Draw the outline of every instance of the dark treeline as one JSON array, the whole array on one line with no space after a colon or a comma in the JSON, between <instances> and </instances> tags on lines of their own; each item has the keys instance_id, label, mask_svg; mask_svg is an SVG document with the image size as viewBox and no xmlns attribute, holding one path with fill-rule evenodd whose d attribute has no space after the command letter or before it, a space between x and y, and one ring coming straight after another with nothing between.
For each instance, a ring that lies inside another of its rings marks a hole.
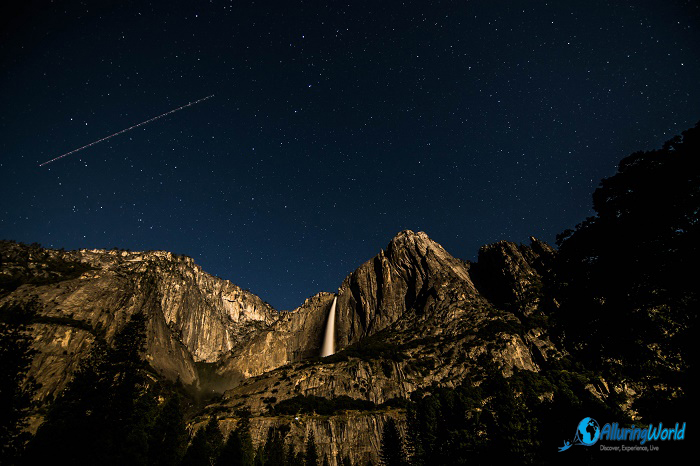
<instances>
[{"instance_id":1,"label":"dark treeline","mask_svg":"<svg viewBox=\"0 0 700 466\"><path fill-rule=\"evenodd\" d=\"M0 463L6 463L11 464L17 462L30 436L26 431L28 425L27 418L31 410L32 398L36 385L28 375L34 353L32 346L32 339L28 327L36 312L36 303L32 302L26 308L17 306L4 306L0 313Z\"/></svg>"},{"instance_id":2,"label":"dark treeline","mask_svg":"<svg viewBox=\"0 0 700 466\"><path fill-rule=\"evenodd\" d=\"M203 466L208 465L225 466L317 466L329 464L328 457L318 452L313 431L309 431L304 448L297 450L285 440L291 428L287 425L274 426L268 430L266 439L255 450L250 433L249 411L239 411L237 425L225 441L215 417L210 418L208 422L196 432L181 462L181 466ZM338 464L351 465L349 458L341 459L337 458Z\"/></svg>"},{"instance_id":3,"label":"dark treeline","mask_svg":"<svg viewBox=\"0 0 700 466\"><path fill-rule=\"evenodd\" d=\"M24 460L28 464L92 464L115 465L131 464L140 465L152 464L163 465L177 464L182 455L187 436L179 393L150 378L142 354L145 343L145 316L137 313L115 337L111 346L100 338L96 339L88 356L83 360L72 381L48 408L44 422L28 445Z\"/></svg>"},{"instance_id":4,"label":"dark treeline","mask_svg":"<svg viewBox=\"0 0 700 466\"><path fill-rule=\"evenodd\" d=\"M499 369L485 362L480 375L457 388L432 387L429 391L415 391L408 409L405 435L401 435L395 423L391 421L384 425L381 447L381 457L384 464L391 466L416 466L477 464L539 464L556 463L557 445L565 440L571 440L577 422L588 416L599 419L612 419L624 423L629 420L612 398L605 401L596 397L587 387L596 376L566 361L556 366L538 373L517 370L509 377L501 376ZM566 461L580 461L584 463L592 458L587 451L578 451L576 457L567 457ZM571 426L569 430L562 432L561 425Z\"/></svg>"},{"instance_id":5,"label":"dark treeline","mask_svg":"<svg viewBox=\"0 0 700 466\"><path fill-rule=\"evenodd\" d=\"M700 122L694 127L669 141L659 150L635 153L622 160L615 175L603 180L593 195L593 205L596 215L558 236L559 253L550 290L560 304L560 309L550 313L552 327L575 357L592 369L603 371L604 378L613 382L636 381L641 395L632 407L648 420L683 417L689 404L695 353L691 346L697 319L699 287L694 269L699 260L700 196Z\"/></svg>"}]
</instances>

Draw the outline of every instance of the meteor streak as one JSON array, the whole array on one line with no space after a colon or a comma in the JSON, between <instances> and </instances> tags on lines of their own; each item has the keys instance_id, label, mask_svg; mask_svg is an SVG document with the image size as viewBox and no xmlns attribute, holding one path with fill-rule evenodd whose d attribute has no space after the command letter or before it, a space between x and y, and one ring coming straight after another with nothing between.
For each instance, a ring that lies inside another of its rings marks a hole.
<instances>
[{"instance_id":1,"label":"meteor streak","mask_svg":"<svg viewBox=\"0 0 700 466\"><path fill-rule=\"evenodd\" d=\"M197 104L215 96L211 95L179 107L157 116L142 122L134 125L115 133L78 148L40 164L40 167L48 164L92 146L109 139L159 119L183 109Z\"/></svg>"}]
</instances>

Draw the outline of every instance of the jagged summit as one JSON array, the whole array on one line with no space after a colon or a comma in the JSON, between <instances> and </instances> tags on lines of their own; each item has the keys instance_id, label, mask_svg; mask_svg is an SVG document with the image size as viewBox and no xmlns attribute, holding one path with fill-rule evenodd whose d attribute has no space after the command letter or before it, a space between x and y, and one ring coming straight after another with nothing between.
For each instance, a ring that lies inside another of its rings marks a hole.
<instances>
[{"instance_id":1,"label":"jagged summit","mask_svg":"<svg viewBox=\"0 0 700 466\"><path fill-rule=\"evenodd\" d=\"M391 239L391 243L410 240L413 241L433 241L429 238L428 234L422 231L415 232L409 229L407 229L399 232Z\"/></svg>"},{"instance_id":2,"label":"jagged summit","mask_svg":"<svg viewBox=\"0 0 700 466\"><path fill-rule=\"evenodd\" d=\"M390 241L387 247L387 253L396 252L403 250L408 250L413 251L420 255L424 255L428 249L437 247L441 249L442 247L431 239L429 237L425 232L414 232L410 230L405 230L396 234Z\"/></svg>"},{"instance_id":3,"label":"jagged summit","mask_svg":"<svg viewBox=\"0 0 700 466\"><path fill-rule=\"evenodd\" d=\"M417 272L422 278L439 273L450 273L470 284L470 280L467 263L455 258L438 243L430 238L425 232L414 232L410 230L404 230L396 235L390 242L387 248L386 255L387 259L395 265L397 269L410 269L415 268Z\"/></svg>"},{"instance_id":4,"label":"jagged summit","mask_svg":"<svg viewBox=\"0 0 700 466\"><path fill-rule=\"evenodd\" d=\"M387 247L387 253L397 253L402 250L414 251L418 255L423 255L427 254L429 250L440 250L444 251L444 249L441 245L430 238L424 231L414 232L411 230L403 230L395 235L390 241Z\"/></svg>"}]
</instances>

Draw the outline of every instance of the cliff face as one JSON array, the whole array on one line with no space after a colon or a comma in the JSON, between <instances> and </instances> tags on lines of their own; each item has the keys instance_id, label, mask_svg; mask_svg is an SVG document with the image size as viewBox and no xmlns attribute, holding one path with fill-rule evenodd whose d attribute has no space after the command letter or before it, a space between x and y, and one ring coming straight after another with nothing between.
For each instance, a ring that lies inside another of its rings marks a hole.
<instances>
[{"instance_id":1,"label":"cliff face","mask_svg":"<svg viewBox=\"0 0 700 466\"><path fill-rule=\"evenodd\" d=\"M376 463L378 450L373 446L367 451L366 445L379 445L382 425L388 415L395 416L403 426L406 411L383 408L396 399L406 399L418 389L429 391L434 384L453 387L483 376L485 365L497 367L507 377L515 369L538 372L542 363L561 354L543 329L528 323L520 308L505 309L503 304L518 299L531 316L537 312L539 296L532 288L540 282L555 251L534 239L531 247L502 242L493 247L485 247L476 265L456 259L424 234L406 231L394 238L386 249L346 278L338 292L336 331L338 353L330 357L301 360L288 356L284 365L273 370L273 363L263 371L249 370L251 377L226 392L221 400L208 407L208 412L215 413L222 427L235 422L235 411L244 405L255 415L256 438L262 440L267 426L284 424L291 427L286 441L298 450L304 446L304 433L313 430L321 451L329 455L330 464L337 464L337 454L349 456L354 464L363 464L370 458ZM300 396L332 399L344 396L373 403L378 411L346 411L343 415L282 417L275 414L275 404ZM291 341L284 331L277 334L277 329L295 327L289 323L304 321L315 333L312 355L316 355L333 295L316 296L265 333L265 343L271 348L286 347L281 341ZM257 351L264 351L264 345L256 339L251 351L232 354L230 364L239 367L249 359L254 361L253 368L267 359ZM509 294L499 294L498 287L509 289L509 285L517 288ZM351 432L360 428L371 438L361 438Z\"/></svg>"},{"instance_id":2,"label":"cliff face","mask_svg":"<svg viewBox=\"0 0 700 466\"><path fill-rule=\"evenodd\" d=\"M336 326L337 348L339 349L356 342L385 328L393 323L415 304L428 281L438 276L443 276L463 284L471 294L476 292L469 276L468 264L452 257L437 243L433 241L423 232L404 231L400 233L389 243L386 252L382 251L372 259L366 262L344 280L338 294Z\"/></svg>"},{"instance_id":3,"label":"cliff face","mask_svg":"<svg viewBox=\"0 0 700 466\"><path fill-rule=\"evenodd\" d=\"M399 323L411 336L416 324L414 313L425 314L429 301L442 320L461 329L466 327L474 328L484 312L474 310L483 309L493 305L500 307L509 300L526 300L532 283L538 283L546 267L539 262L546 262L554 251L545 244L533 239L533 247L519 246L506 241L482 248L477 265L454 258L440 245L421 232L403 231L391 240L386 250L364 263L344 280L337 293L336 326L336 350L341 350L389 327L403 317L403 322ZM318 356L333 294L321 292L290 313L286 313L274 324L251 338L248 344L226 356L218 372L237 371L247 377L259 375L286 364ZM474 285L476 279L487 284L488 294ZM437 316L428 313L428 327L420 332L425 332ZM462 323L465 312L471 313L469 323ZM441 295L438 306L434 302L437 295ZM538 303L534 301L527 306L534 308ZM537 251L546 251L546 257Z\"/></svg>"},{"instance_id":4,"label":"cliff face","mask_svg":"<svg viewBox=\"0 0 700 466\"><path fill-rule=\"evenodd\" d=\"M38 396L42 398L62 388L95 338L106 338L109 342L135 312L144 312L148 317L146 358L157 372L171 379L178 377L186 384L197 384L198 378L195 361L212 362L235 346L239 346L260 329L274 322L278 314L258 297L228 282L204 273L191 259L160 251L141 253L121 251L85 250L68 252L45 250L4 242L0 248L1 266L6 293L0 296L0 306L7 303L37 301L39 312L35 319L35 346L39 352L34 361L31 373L42 385Z\"/></svg>"},{"instance_id":5,"label":"cliff face","mask_svg":"<svg viewBox=\"0 0 700 466\"><path fill-rule=\"evenodd\" d=\"M148 317L146 358L155 371L166 377L227 392L201 414L206 418L216 412L223 428L236 422L235 411L245 405L253 412L254 439L264 439L266 428L278 422L292 426L287 441L301 449L305 436L313 429L317 443L335 465L337 455L350 457L354 464L371 458L376 463L381 429L388 416L403 420L404 412L378 407L394 399L405 399L418 389L429 390L432 385L455 386L480 374L487 361L508 376L515 368L537 372L541 364L559 353L543 329L526 323L538 311L541 285L556 251L533 238L531 247L504 242L482 247L477 264L456 259L422 232L403 231L390 241L386 249L359 267L342 282L337 293L318 293L293 311L278 313L256 296L224 280L206 274L190 259L165 252L87 251L60 252L8 243L0 243L0 304L38 300L39 313L33 326L37 353L30 373L42 384L38 398L61 391L96 337L110 341L134 313L144 312ZM274 404L296 396L313 396L333 399L342 395L376 404L377 411L350 411L329 417L303 416L299 419L275 415ZM319 358L330 305L336 295L336 355ZM211 363L217 381L200 379L195 362Z\"/></svg>"},{"instance_id":6,"label":"cliff face","mask_svg":"<svg viewBox=\"0 0 700 466\"><path fill-rule=\"evenodd\" d=\"M304 301L303 305L291 312L281 313L279 319L272 325L252 336L245 345L233 351L224 357L217 372L222 375L232 371L239 373L246 377L256 376L289 363L319 356L329 309L332 303L334 295L330 293L320 293Z\"/></svg>"},{"instance_id":7,"label":"cliff face","mask_svg":"<svg viewBox=\"0 0 700 466\"><path fill-rule=\"evenodd\" d=\"M226 392L220 407L231 409L242 402L256 413L265 413L269 408L267 400L274 398L279 401L299 395L331 398L343 395L380 404L394 398L408 398L413 391L430 387L434 383L456 386L479 369L484 357L493 362L507 375L515 368L533 371L539 370L538 364L559 353L542 329L527 325L513 312L502 310L479 292L472 279L474 265L455 259L423 233L401 232L389 245L388 249L364 264L344 281L338 294L336 332L338 353L326 358L302 361L288 351L296 344L308 342L308 355L317 356L333 294L317 296L258 336L242 351L231 355L226 367L247 368L244 373L252 378ZM485 269L496 278L516 282L540 281L540 276L533 265L541 256L532 249L502 242L497 249L489 250L490 259L497 264L510 264L518 260L520 267ZM294 327L305 336L301 341L291 337Z\"/></svg>"}]
</instances>

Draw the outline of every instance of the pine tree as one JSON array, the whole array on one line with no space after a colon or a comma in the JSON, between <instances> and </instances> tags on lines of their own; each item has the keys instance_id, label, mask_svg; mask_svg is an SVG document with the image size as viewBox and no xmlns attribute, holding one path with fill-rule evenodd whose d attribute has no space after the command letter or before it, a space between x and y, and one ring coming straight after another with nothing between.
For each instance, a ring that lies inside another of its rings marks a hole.
<instances>
[{"instance_id":1,"label":"pine tree","mask_svg":"<svg viewBox=\"0 0 700 466\"><path fill-rule=\"evenodd\" d=\"M236 430L232 430L229 434L227 439L221 450L220 454L216 463L217 466L232 465L239 466L244 464L243 461L243 452L241 439L238 432Z\"/></svg>"},{"instance_id":2,"label":"pine tree","mask_svg":"<svg viewBox=\"0 0 700 466\"><path fill-rule=\"evenodd\" d=\"M287 449L285 464L287 466L305 466L305 456L303 450L296 452L293 445L291 443Z\"/></svg>"},{"instance_id":3,"label":"pine tree","mask_svg":"<svg viewBox=\"0 0 700 466\"><path fill-rule=\"evenodd\" d=\"M246 409L246 410L238 412L241 417L239 426L236 428L241 441L241 446L243 454L243 465L248 466L253 465L255 451L254 450L252 439L250 432L250 411Z\"/></svg>"},{"instance_id":4,"label":"pine tree","mask_svg":"<svg viewBox=\"0 0 700 466\"><path fill-rule=\"evenodd\" d=\"M223 445L223 436L219 428L217 418L212 417L205 426L197 431L183 459L182 466L210 466L216 462Z\"/></svg>"},{"instance_id":5,"label":"pine tree","mask_svg":"<svg viewBox=\"0 0 700 466\"><path fill-rule=\"evenodd\" d=\"M121 331L116 334L113 343L113 350L109 352L110 372L115 373L111 389L110 405L107 416L107 421L113 440L114 449L112 455L114 464L146 465L148 463L149 431L151 420L158 412L158 404L153 394L149 390L148 382L145 374L146 364L142 356L146 342L146 316L141 313L134 315Z\"/></svg>"},{"instance_id":6,"label":"pine tree","mask_svg":"<svg viewBox=\"0 0 700 466\"><path fill-rule=\"evenodd\" d=\"M524 402L524 397L521 393L517 393L516 387L510 385L508 379L500 377L494 377L485 383L485 388L491 396L484 408L485 414L485 429L488 433L489 438L486 447L488 457L504 463L513 463L530 464L535 461L535 454L538 449L536 420Z\"/></svg>"},{"instance_id":7,"label":"pine tree","mask_svg":"<svg viewBox=\"0 0 700 466\"><path fill-rule=\"evenodd\" d=\"M93 342L89 355L84 358L70 383L57 397L48 412L45 420L30 443L28 455L31 463L49 463L52 457L57 457L66 463L82 464L92 462L106 463L112 452L114 443L110 424L107 421L111 401L110 396L115 374L110 368L109 353L110 349L103 340L97 339Z\"/></svg>"},{"instance_id":8,"label":"pine tree","mask_svg":"<svg viewBox=\"0 0 700 466\"><path fill-rule=\"evenodd\" d=\"M313 430L310 430L309 433L306 445L305 458L305 466L318 466L318 457Z\"/></svg>"},{"instance_id":9,"label":"pine tree","mask_svg":"<svg viewBox=\"0 0 700 466\"><path fill-rule=\"evenodd\" d=\"M110 382L105 373L107 346L97 339L93 344L89 354L81 363L73 378L66 388L58 396L50 407L45 420L28 446L29 464L49 463L52 457L61 458L64 463L82 464L96 459L103 460L100 450L107 447L104 418L107 405ZM80 438L82 445L77 445L76 438Z\"/></svg>"},{"instance_id":10,"label":"pine tree","mask_svg":"<svg viewBox=\"0 0 700 466\"><path fill-rule=\"evenodd\" d=\"M405 452L404 452L402 439L395 422L391 417L384 425L382 433L380 456L383 465L388 466L405 466Z\"/></svg>"},{"instance_id":11,"label":"pine tree","mask_svg":"<svg viewBox=\"0 0 700 466\"><path fill-rule=\"evenodd\" d=\"M254 452L249 428L250 422L249 423L250 411L238 411L241 418L236 429L231 431L225 445L223 447L217 463L220 466L228 465L237 466L252 466L254 463Z\"/></svg>"},{"instance_id":12,"label":"pine tree","mask_svg":"<svg viewBox=\"0 0 700 466\"><path fill-rule=\"evenodd\" d=\"M36 303L32 302L25 306L7 306L0 310L0 464L14 464L18 459L29 436L25 431L27 424L26 420L36 385L33 380L27 377L34 352L31 346L32 342L27 326L35 314Z\"/></svg>"},{"instance_id":13,"label":"pine tree","mask_svg":"<svg viewBox=\"0 0 700 466\"><path fill-rule=\"evenodd\" d=\"M260 445L257 449L255 455L254 462L254 466L264 466L265 464L265 458L264 445Z\"/></svg>"},{"instance_id":14,"label":"pine tree","mask_svg":"<svg viewBox=\"0 0 700 466\"><path fill-rule=\"evenodd\" d=\"M113 465L122 464L145 465L148 461L148 428L151 414L158 408L147 384L141 352L145 343L145 317L136 314L114 338L114 347L110 347L101 338L96 338L89 354L81 363L72 380L51 406L44 422L29 445L28 458L30 463L50 462L58 456L64 463Z\"/></svg>"},{"instance_id":15,"label":"pine tree","mask_svg":"<svg viewBox=\"0 0 700 466\"><path fill-rule=\"evenodd\" d=\"M289 430L289 426L282 426L278 427L271 427L268 431L267 440L264 447L264 464L269 465L284 465L285 459L284 439Z\"/></svg>"},{"instance_id":16,"label":"pine tree","mask_svg":"<svg viewBox=\"0 0 700 466\"><path fill-rule=\"evenodd\" d=\"M187 439L187 433L184 421L180 397L177 393L171 395L159 410L152 426L149 431L149 464L160 466L166 466L177 465L180 461L184 453L184 446Z\"/></svg>"}]
</instances>

